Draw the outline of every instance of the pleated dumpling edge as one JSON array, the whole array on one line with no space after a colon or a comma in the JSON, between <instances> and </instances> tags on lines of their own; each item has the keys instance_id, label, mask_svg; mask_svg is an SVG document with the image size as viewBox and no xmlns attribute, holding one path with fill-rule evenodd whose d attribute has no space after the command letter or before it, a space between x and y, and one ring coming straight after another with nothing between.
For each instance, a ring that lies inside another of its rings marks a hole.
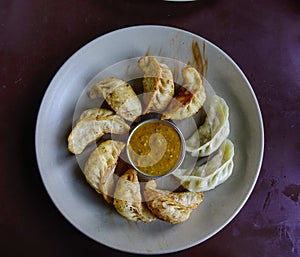
<instances>
[{"instance_id":1,"label":"pleated dumpling edge","mask_svg":"<svg viewBox=\"0 0 300 257\"><path fill-rule=\"evenodd\" d=\"M210 99L209 105L206 118L204 123L195 131L191 137L186 140L186 150L194 157L201 157L208 156L217 150L225 139L228 137L230 131L229 116L229 108L224 99L214 94Z\"/></svg>"},{"instance_id":2,"label":"pleated dumpling edge","mask_svg":"<svg viewBox=\"0 0 300 257\"><path fill-rule=\"evenodd\" d=\"M172 174L179 179L183 187L192 192L201 192L210 190L225 182L231 175L233 170L234 165L233 161L234 153L234 146L230 139L226 139L221 145L217 152L212 157L207 163L200 166L196 166L191 169L178 169Z\"/></svg>"}]
</instances>

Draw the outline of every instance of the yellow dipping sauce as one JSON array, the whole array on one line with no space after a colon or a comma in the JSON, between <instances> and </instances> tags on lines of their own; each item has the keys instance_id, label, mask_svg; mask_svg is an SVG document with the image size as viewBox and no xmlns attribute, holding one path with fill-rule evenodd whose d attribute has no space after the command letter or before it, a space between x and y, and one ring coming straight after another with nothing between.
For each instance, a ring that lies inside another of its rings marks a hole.
<instances>
[{"instance_id":1,"label":"yellow dipping sauce","mask_svg":"<svg viewBox=\"0 0 300 257\"><path fill-rule=\"evenodd\" d=\"M167 122L157 120L152 121L147 121L136 128L131 135L127 147L129 157L133 165L144 174L150 176L161 176L168 173L177 165L179 160L181 157L182 145L180 136L175 128Z\"/></svg>"}]
</instances>

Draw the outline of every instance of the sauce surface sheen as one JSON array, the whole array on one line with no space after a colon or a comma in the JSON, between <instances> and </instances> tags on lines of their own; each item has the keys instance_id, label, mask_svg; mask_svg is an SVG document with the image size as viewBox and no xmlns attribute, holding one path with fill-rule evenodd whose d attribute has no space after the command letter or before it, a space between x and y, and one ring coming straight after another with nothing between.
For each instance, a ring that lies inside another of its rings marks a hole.
<instances>
[{"instance_id":1,"label":"sauce surface sheen","mask_svg":"<svg viewBox=\"0 0 300 257\"><path fill-rule=\"evenodd\" d=\"M177 164L181 154L181 139L176 129L166 122L156 121L150 121L144 123L134 130L130 138L128 148L128 152L132 163L143 173L150 176L159 176L164 175L171 171Z\"/></svg>"}]
</instances>

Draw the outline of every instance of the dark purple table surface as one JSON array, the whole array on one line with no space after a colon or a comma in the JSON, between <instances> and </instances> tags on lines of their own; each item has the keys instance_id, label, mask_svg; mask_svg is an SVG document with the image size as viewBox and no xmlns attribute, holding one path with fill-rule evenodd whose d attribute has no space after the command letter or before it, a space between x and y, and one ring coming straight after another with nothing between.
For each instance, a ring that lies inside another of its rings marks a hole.
<instances>
[{"instance_id":1,"label":"dark purple table surface","mask_svg":"<svg viewBox=\"0 0 300 257\"><path fill-rule=\"evenodd\" d=\"M0 120L1 164L0 187L0 256L6 257L19 256L43 257L78 256L131 256L130 254L116 251L93 241L74 228L61 214L54 205L43 186L37 165L35 154L34 138L36 118L43 95L53 77L62 64L78 49L93 39L116 29L139 24L155 24L173 26L193 32L209 40L224 50L237 62L248 78L256 94L263 114L265 133L265 151L263 164L259 178L251 196L236 218L221 231L205 242L187 250L166 256L213 256L248 257L252 256L285 257L300 256L300 142L299 138L300 68L300 2L295 0L269 0L263 1L241 0L203 0L187 3L174 3L161 1L105 0L50 0L1 0L0 5Z\"/></svg>"}]
</instances>

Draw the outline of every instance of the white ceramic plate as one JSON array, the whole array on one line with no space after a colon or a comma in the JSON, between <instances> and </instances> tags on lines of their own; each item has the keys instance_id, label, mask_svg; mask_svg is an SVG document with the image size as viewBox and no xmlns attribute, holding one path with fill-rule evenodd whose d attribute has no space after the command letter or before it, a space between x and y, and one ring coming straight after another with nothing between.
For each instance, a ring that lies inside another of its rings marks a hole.
<instances>
[{"instance_id":1,"label":"white ceramic plate","mask_svg":"<svg viewBox=\"0 0 300 257\"><path fill-rule=\"evenodd\" d=\"M151 254L167 253L182 250L203 242L219 231L235 217L247 200L256 182L262 162L264 141L262 119L258 104L252 89L244 74L228 55L208 41L194 34L174 28L161 26L136 26L115 31L98 38L83 47L78 51L62 66L53 79L47 90L41 105L36 126L36 153L41 176L45 186L51 198L59 210L72 224L86 235L100 243L116 249L132 253ZM225 99L230 109L230 116L231 132L229 136L235 145L234 170L229 180L212 191L206 193L204 202L191 214L189 221L176 225L172 225L159 221L148 224L129 222L116 213L113 208L104 203L101 196L88 186L85 180L75 157L67 151L67 137L71 129L74 111L77 101L88 82L100 71L109 66L125 59L149 54L177 59L185 63L197 64L191 47L196 44L202 51L202 59L207 59L208 68L206 78L216 93Z\"/></svg>"}]
</instances>

